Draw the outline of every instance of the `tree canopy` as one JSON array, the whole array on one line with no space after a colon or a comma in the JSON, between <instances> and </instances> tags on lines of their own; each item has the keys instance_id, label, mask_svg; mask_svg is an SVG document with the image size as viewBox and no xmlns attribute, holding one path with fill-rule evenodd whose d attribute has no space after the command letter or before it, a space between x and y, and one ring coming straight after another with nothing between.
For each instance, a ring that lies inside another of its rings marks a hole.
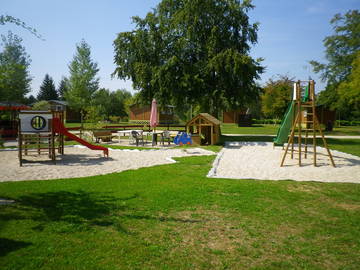
<instances>
[{"instance_id":1,"label":"tree canopy","mask_svg":"<svg viewBox=\"0 0 360 270\"><path fill-rule=\"evenodd\" d=\"M9 15L0 15L0 25L4 25L7 23L12 23L23 28L27 30L38 38L43 40L42 36L39 34L35 28L29 26L24 22L19 19Z\"/></svg>"},{"instance_id":2,"label":"tree canopy","mask_svg":"<svg viewBox=\"0 0 360 270\"><path fill-rule=\"evenodd\" d=\"M200 105L204 111L216 114L220 109L246 103L257 97L260 92L254 81L264 69L260 64L261 59L255 60L249 56L251 44L257 43L257 33L258 25L249 23L248 11L253 8L251 1L227 0L162 0L158 6L144 18L134 17L133 21L136 26L134 31L120 33L114 43L116 68L113 74L119 78L132 80L134 89L139 91L142 100L149 103L153 97L157 98L160 104L173 104L180 107L186 104Z\"/></svg>"},{"instance_id":3,"label":"tree canopy","mask_svg":"<svg viewBox=\"0 0 360 270\"><path fill-rule=\"evenodd\" d=\"M46 74L41 86L40 85L40 90L37 96L37 100L41 101L42 100L47 100L45 101L52 100L56 100L59 98L57 93L53 79L47 74Z\"/></svg>"},{"instance_id":4,"label":"tree canopy","mask_svg":"<svg viewBox=\"0 0 360 270\"><path fill-rule=\"evenodd\" d=\"M360 14L358 10L350 10L345 15L337 14L334 16L330 22L333 26L334 34L325 38L324 40L325 52L325 56L328 63L320 63L316 61L310 61L310 63L313 67L316 73L320 73L323 80L327 80L331 84L338 83L347 78L351 72L351 65L355 58L357 53L360 49Z\"/></svg>"},{"instance_id":5,"label":"tree canopy","mask_svg":"<svg viewBox=\"0 0 360 270\"><path fill-rule=\"evenodd\" d=\"M288 76L279 76L278 80L270 79L264 87L264 93L262 96L262 111L266 117L272 118L276 118L280 119L282 118L291 99L291 95L293 87L293 78L289 78Z\"/></svg>"},{"instance_id":6,"label":"tree canopy","mask_svg":"<svg viewBox=\"0 0 360 270\"><path fill-rule=\"evenodd\" d=\"M108 89L103 88L95 93L94 100L94 104L100 112L101 115L105 116L106 119L109 120L111 116L115 116L124 117L128 115L126 105L127 107L127 101L132 97L131 93L125 90L121 90L119 89L113 92Z\"/></svg>"},{"instance_id":7,"label":"tree canopy","mask_svg":"<svg viewBox=\"0 0 360 270\"><path fill-rule=\"evenodd\" d=\"M354 119L360 119L360 51L358 51L357 55L353 62L351 66L351 72L347 78L347 79L340 83L338 90L340 98L340 102L344 103L341 107L345 107L349 110L348 114Z\"/></svg>"},{"instance_id":8,"label":"tree canopy","mask_svg":"<svg viewBox=\"0 0 360 270\"><path fill-rule=\"evenodd\" d=\"M30 59L24 48L21 43L22 39L16 35L10 32L9 31L7 37L1 34L2 41L2 45L3 49L0 53L0 96L2 101L6 101L25 102L25 96L30 90L30 86L31 78L29 72Z\"/></svg>"},{"instance_id":9,"label":"tree canopy","mask_svg":"<svg viewBox=\"0 0 360 270\"><path fill-rule=\"evenodd\" d=\"M356 117L355 115L360 115L359 106L352 102L349 105L349 100L357 100L349 97L355 93L353 86L357 84L355 75L359 56L360 44L360 14L358 10L351 10L343 15L337 13L330 22L333 26L334 34L325 38L324 40L326 63L320 63L316 61L309 61L316 73L320 73L323 80L327 81L326 90L319 93L318 103L335 110L339 111L345 119L350 119Z\"/></svg>"},{"instance_id":10,"label":"tree canopy","mask_svg":"<svg viewBox=\"0 0 360 270\"><path fill-rule=\"evenodd\" d=\"M69 89L65 93L65 98L68 103L70 107L80 110L83 119L84 112L86 107L92 105L93 98L95 93L99 87L99 79L100 78L96 77L99 70L96 62L91 59L91 51L89 45L83 40L78 44L76 46L76 52L69 66L70 75L68 85Z\"/></svg>"}]
</instances>

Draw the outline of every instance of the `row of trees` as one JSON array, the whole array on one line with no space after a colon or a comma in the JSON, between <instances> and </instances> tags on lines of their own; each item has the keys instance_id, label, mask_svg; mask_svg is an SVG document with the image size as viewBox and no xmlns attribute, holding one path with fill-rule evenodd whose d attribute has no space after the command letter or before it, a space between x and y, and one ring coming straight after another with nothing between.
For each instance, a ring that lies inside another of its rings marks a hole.
<instances>
[{"instance_id":1,"label":"row of trees","mask_svg":"<svg viewBox=\"0 0 360 270\"><path fill-rule=\"evenodd\" d=\"M116 116L123 117L127 115L127 111L126 107L131 101L132 95L125 90L116 90L114 93L107 89L99 89L98 66L91 58L91 53L89 45L83 40L76 46L76 52L73 59L69 65L69 78L63 77L57 90L53 79L49 74L46 74L36 98L34 96L26 97L30 90L31 77L29 73L29 68L31 61L22 44L22 39L9 31L7 36L1 35L2 45L3 49L0 53L0 93L1 101L9 102L18 102L28 104L35 104L35 108L44 108L44 106L48 106L46 101L51 100L66 100L71 108L81 111L81 122L87 113L88 117L107 119L111 116ZM26 29L38 38L43 39L37 31L20 20L11 16L0 15L0 26L10 22Z\"/></svg>"},{"instance_id":2,"label":"row of trees","mask_svg":"<svg viewBox=\"0 0 360 270\"><path fill-rule=\"evenodd\" d=\"M133 88L138 91L137 100L143 103L150 103L152 98L156 98L159 104L174 104L180 113L193 109L211 113L216 116L223 110L234 109L262 104L262 111L265 116L279 118L283 115L290 97L292 79L285 76L268 81L263 89L255 82L265 70L261 63L262 59L254 59L249 55L251 46L257 42L258 23L251 24L247 13L254 7L250 1L230 0L162 0L158 6L147 14L145 18L134 17L135 30L120 33L114 42L116 68L112 76L122 79L132 79ZM311 61L315 72L319 72L327 83L326 89L318 96L319 103L342 112L345 118L359 118L359 67L360 21L358 11L350 11L344 15L337 14L331 22L334 26L335 34L324 39L328 64ZM99 87L98 64L91 59L90 46L83 40L76 47L76 53L69 66L69 77L61 81L62 89L60 95L73 107L80 111L83 119L87 111L98 111L106 117L113 115L123 115L124 111L123 106L132 95L122 90L114 92ZM37 97L42 99L51 98L43 91L47 89L55 95L55 87L51 77L47 75ZM23 67L28 67L29 59L22 48L18 46ZM30 79L28 73L22 89L23 97L29 90L28 84ZM8 80L0 80L0 91L10 91L4 85ZM6 57L0 55L0 64L6 63ZM6 42L13 44L14 37L9 36ZM10 51L5 47L4 52ZM117 101L122 105L116 106ZM11 99L16 97L8 95Z\"/></svg>"}]
</instances>

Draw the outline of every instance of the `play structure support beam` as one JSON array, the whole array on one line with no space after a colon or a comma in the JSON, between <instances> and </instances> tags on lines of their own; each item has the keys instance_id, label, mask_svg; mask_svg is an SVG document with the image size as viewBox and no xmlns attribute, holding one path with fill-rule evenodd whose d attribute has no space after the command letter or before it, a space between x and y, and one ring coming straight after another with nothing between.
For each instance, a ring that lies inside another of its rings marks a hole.
<instances>
[{"instance_id":1,"label":"play structure support beam","mask_svg":"<svg viewBox=\"0 0 360 270\"><path fill-rule=\"evenodd\" d=\"M307 157L307 147L309 131L313 133L313 147L314 151L313 156L313 162L314 166L318 166L316 161L317 157L316 146L317 141L316 139L317 129L318 129L330 160L332 166L335 167L334 161L324 136L318 119L316 115L315 98L315 84L314 80L306 81L308 84L305 90L304 96L302 95L302 91L301 84L303 81L298 80L294 85L294 94L296 97L292 102L293 106L297 108L296 116L294 121L292 121L290 136L284 153L281 162L280 166L283 166L288 151L291 143L291 158L293 158L294 146L294 139L296 127L297 127L298 137L298 165L301 166L302 162L301 160L302 156L302 125L303 119L306 126L304 130L305 132L305 145L304 152L305 160ZM307 111L306 120L303 115L303 111ZM273 141L279 143L278 140L282 140L277 138ZM289 113L286 114L286 119L288 119ZM280 132L279 130L278 136Z\"/></svg>"}]
</instances>

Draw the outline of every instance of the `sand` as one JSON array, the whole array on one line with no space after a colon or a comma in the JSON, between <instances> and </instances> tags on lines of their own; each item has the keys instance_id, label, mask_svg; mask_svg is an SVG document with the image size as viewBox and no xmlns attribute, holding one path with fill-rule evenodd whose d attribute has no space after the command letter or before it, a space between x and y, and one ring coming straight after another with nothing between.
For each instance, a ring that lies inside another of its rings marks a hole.
<instances>
[{"instance_id":1,"label":"sand","mask_svg":"<svg viewBox=\"0 0 360 270\"><path fill-rule=\"evenodd\" d=\"M34 155L25 156L22 167L19 166L18 155L18 150L7 150L0 151L0 182L10 181L55 179L83 177L89 176L100 175L151 166L174 163L173 157L180 157L204 155L215 155L214 152L205 150L200 148L192 148L182 149L178 148L172 149L150 150L117 150L109 149L109 158L103 157L102 151L93 151L83 146L65 147L65 155L57 155L56 165L45 155L38 156Z\"/></svg>"},{"instance_id":2,"label":"sand","mask_svg":"<svg viewBox=\"0 0 360 270\"><path fill-rule=\"evenodd\" d=\"M360 183L360 157L337 151L331 151L336 167L332 167L325 148L317 147L317 161L318 167L313 167L313 153L311 148L306 159L302 158L302 166L298 167L298 152L295 152L294 160L288 155L285 160L285 167L280 167L280 163L284 152L281 147L273 148L272 143L262 142L227 142L225 147L219 153L208 176L218 178L245 179L274 180L316 181L325 182L339 182Z\"/></svg>"},{"instance_id":3,"label":"sand","mask_svg":"<svg viewBox=\"0 0 360 270\"><path fill-rule=\"evenodd\" d=\"M360 157L336 151L331 151L337 168L331 166L325 149L318 147L318 167L313 166L312 152L310 148L308 159L302 159L303 167L297 167L298 157L296 152L293 160L287 155L284 168L279 166L283 153L282 147L273 148L272 143L262 142L228 142L224 148L219 152L214 162L213 167L209 172L208 177L217 178L244 179L275 180L313 181L328 182L339 182L360 183ZM37 180L71 178L100 175L151 166L174 163L173 157L182 157L198 155L212 155L216 153L199 148L172 148L156 150L110 150L110 158L104 158L101 151L93 151L83 146L65 147L65 156L57 155L57 162L55 166L46 156L26 156L23 167L19 167L17 151L0 151L0 182L8 181Z\"/></svg>"}]
</instances>

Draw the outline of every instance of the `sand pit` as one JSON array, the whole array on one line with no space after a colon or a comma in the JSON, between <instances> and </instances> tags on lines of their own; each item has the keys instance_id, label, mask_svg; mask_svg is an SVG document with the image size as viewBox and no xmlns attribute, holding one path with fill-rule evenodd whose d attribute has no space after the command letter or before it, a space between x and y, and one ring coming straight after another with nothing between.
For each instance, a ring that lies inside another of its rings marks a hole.
<instances>
[{"instance_id":1,"label":"sand pit","mask_svg":"<svg viewBox=\"0 0 360 270\"><path fill-rule=\"evenodd\" d=\"M131 169L135 169L157 165L173 163L172 157L181 157L201 155L213 155L216 153L198 148L176 149L146 150L141 151L137 150L114 150L110 149L109 158L104 158L101 151L94 151L82 146L65 147L65 155L57 155L57 161L55 165L46 155L37 156L33 155L24 157L23 167L19 167L18 155L18 150L6 151L0 151L0 182L10 181L33 180L40 180L82 177L107 174Z\"/></svg>"},{"instance_id":2,"label":"sand pit","mask_svg":"<svg viewBox=\"0 0 360 270\"><path fill-rule=\"evenodd\" d=\"M277 147L273 149L272 143L262 142L227 142L225 147L220 151L208 176L218 178L247 179L272 180L320 181L321 182L341 182L360 183L360 157L355 156L337 151L331 151L337 168L333 168L331 165L325 149L321 147L317 147L318 156L317 161L318 167L313 166L313 160L312 149L310 149L307 160L302 158L303 167L298 167L298 153L296 152L294 159L291 159L289 154L286 158L284 167L280 167L283 151L281 147Z\"/></svg>"}]
</instances>

